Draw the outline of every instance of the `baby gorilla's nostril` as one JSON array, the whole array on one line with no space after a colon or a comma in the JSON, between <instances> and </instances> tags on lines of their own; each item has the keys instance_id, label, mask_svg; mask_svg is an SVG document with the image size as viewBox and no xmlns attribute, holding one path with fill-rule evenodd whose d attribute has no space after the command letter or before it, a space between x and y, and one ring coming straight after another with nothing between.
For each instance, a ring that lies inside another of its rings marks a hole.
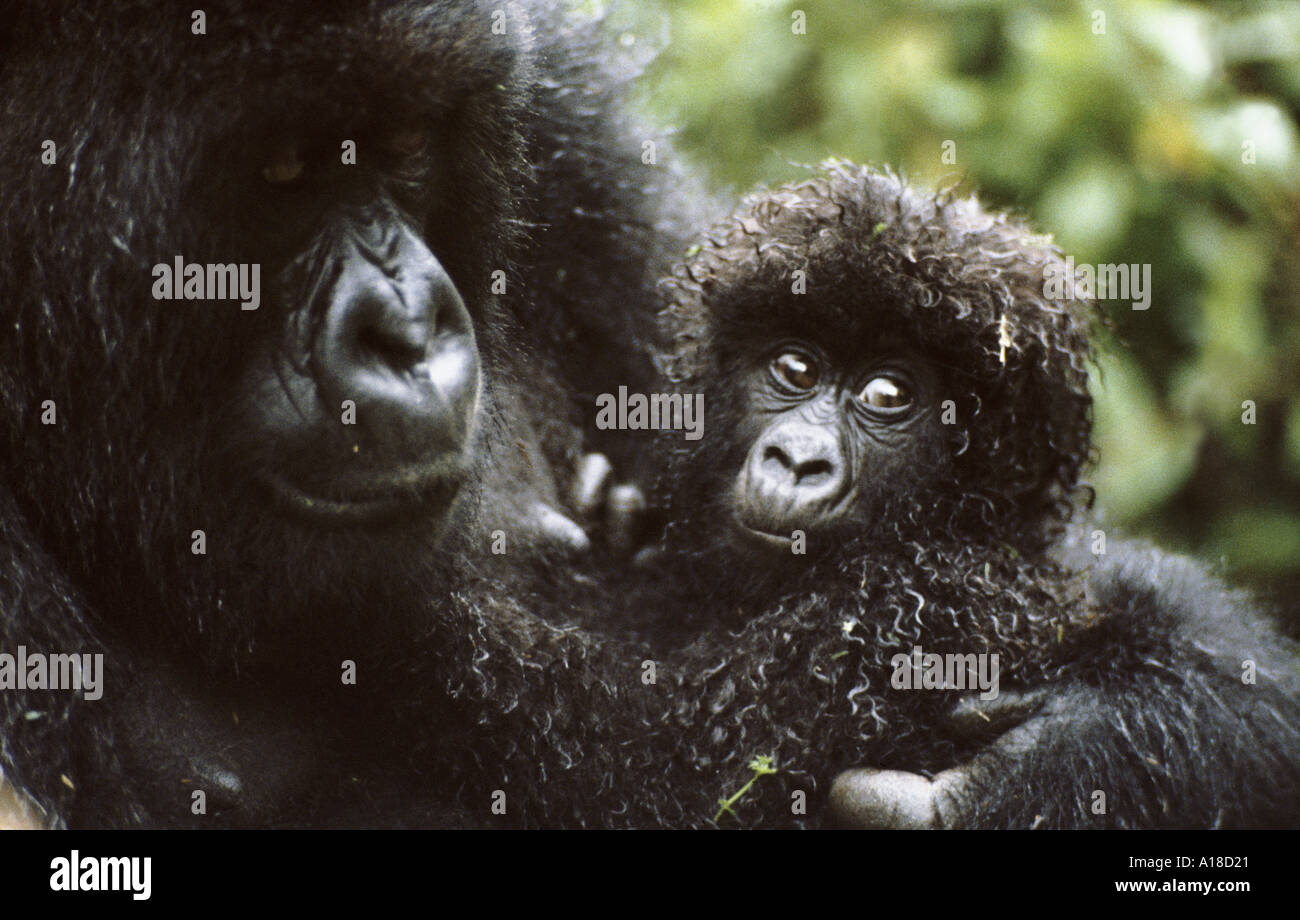
<instances>
[{"instance_id":1,"label":"baby gorilla's nostril","mask_svg":"<svg viewBox=\"0 0 1300 920\"><path fill-rule=\"evenodd\" d=\"M765 449L763 455L764 464L774 463L784 469L789 470L794 466L793 462L787 454L779 446L773 445L768 445Z\"/></svg>"},{"instance_id":2,"label":"baby gorilla's nostril","mask_svg":"<svg viewBox=\"0 0 1300 920\"><path fill-rule=\"evenodd\" d=\"M799 453L805 452L809 449L808 445L802 445L802 450L793 449L789 450L779 444L769 444L764 448L762 456L763 466L769 468L770 472L792 478L794 485L814 485L832 476L835 471L835 466L829 458L815 455L810 457L796 459Z\"/></svg>"}]
</instances>

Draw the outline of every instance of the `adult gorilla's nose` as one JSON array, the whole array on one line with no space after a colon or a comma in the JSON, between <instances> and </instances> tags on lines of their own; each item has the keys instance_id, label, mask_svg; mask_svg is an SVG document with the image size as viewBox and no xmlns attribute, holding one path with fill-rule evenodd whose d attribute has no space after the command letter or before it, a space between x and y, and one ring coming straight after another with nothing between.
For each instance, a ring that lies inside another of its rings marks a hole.
<instances>
[{"instance_id":1,"label":"adult gorilla's nose","mask_svg":"<svg viewBox=\"0 0 1300 920\"><path fill-rule=\"evenodd\" d=\"M382 201L372 208L352 207L323 223L319 241L277 274L277 300L298 306L286 314L287 329L265 361L251 356L242 386L255 423L246 428L247 448L238 452L258 463L252 477L266 485L289 514L316 527L375 527L409 521L444 523L469 467L469 448L480 391L480 360L469 313L449 274L405 216Z\"/></svg>"},{"instance_id":2,"label":"adult gorilla's nose","mask_svg":"<svg viewBox=\"0 0 1300 920\"><path fill-rule=\"evenodd\" d=\"M350 259L334 283L315 345L314 370L320 389L347 412L347 400L355 407L355 423L364 433L366 441L394 460L416 461L462 448L467 442L477 407L480 375L479 359L470 318L460 295L443 266L414 234L404 231L385 242L382 252L367 251L364 258Z\"/></svg>"}]
</instances>

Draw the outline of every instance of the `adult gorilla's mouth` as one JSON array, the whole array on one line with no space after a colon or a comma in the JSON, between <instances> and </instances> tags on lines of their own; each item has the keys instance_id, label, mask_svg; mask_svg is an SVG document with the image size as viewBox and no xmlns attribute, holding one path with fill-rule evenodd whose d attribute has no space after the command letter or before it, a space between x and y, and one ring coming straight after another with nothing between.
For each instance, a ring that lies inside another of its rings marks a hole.
<instances>
[{"instance_id":1,"label":"adult gorilla's mouth","mask_svg":"<svg viewBox=\"0 0 1300 920\"><path fill-rule=\"evenodd\" d=\"M794 540L791 535L774 533L765 529L757 528L749 525L738 519L734 519L734 529L747 545L789 552Z\"/></svg>"},{"instance_id":2,"label":"adult gorilla's mouth","mask_svg":"<svg viewBox=\"0 0 1300 920\"><path fill-rule=\"evenodd\" d=\"M423 519L442 518L460 489L464 476L461 472L448 473L444 468L432 473L424 469L409 469L352 483L345 490L326 495L313 492L281 476L267 476L263 481L277 507L286 515L316 528L381 528L397 526Z\"/></svg>"}]
</instances>

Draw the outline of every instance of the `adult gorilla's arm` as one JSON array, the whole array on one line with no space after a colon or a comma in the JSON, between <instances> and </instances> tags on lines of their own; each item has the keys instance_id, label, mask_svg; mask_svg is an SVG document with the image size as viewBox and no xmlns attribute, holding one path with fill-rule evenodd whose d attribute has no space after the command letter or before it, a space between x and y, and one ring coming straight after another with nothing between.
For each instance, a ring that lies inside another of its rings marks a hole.
<instances>
[{"instance_id":1,"label":"adult gorilla's arm","mask_svg":"<svg viewBox=\"0 0 1300 920\"><path fill-rule=\"evenodd\" d=\"M76 598L76 590L18 522L22 521L10 497L0 490L0 607L4 612L0 635L5 651L15 655L19 640L34 650L51 648L104 653L103 644L86 647L84 636L90 631L80 612L85 608ZM58 800L42 802L36 809L50 808L55 821L63 803L73 798L75 781L84 781L74 764L93 752L51 740L85 708L68 693L44 690L17 691L9 688L0 697L7 704L0 708L0 735L6 752L2 766L18 763L28 765L22 776L10 776L25 788L47 789ZM130 804L118 779L119 764L112 762L103 764L105 794L116 799L105 811L122 820ZM79 732L69 732L67 738L78 739L84 736ZM112 729L105 728L96 733L102 736Z\"/></svg>"},{"instance_id":2,"label":"adult gorilla's arm","mask_svg":"<svg viewBox=\"0 0 1300 920\"><path fill-rule=\"evenodd\" d=\"M1092 599L1111 613L1108 625L1090 639L1088 655L1059 684L985 703L972 699L958 705L949 728L966 738L977 732L992 739L979 755L933 777L865 768L842 773L831 788L832 819L847 825L884 828L1152 827L1300 826L1294 790L1300 787L1300 770L1293 753L1300 748L1300 684L1293 645L1270 629L1248 597L1225 588L1191 560L1114 542L1108 555L1091 570Z\"/></svg>"},{"instance_id":3,"label":"adult gorilla's arm","mask_svg":"<svg viewBox=\"0 0 1300 920\"><path fill-rule=\"evenodd\" d=\"M119 826L245 823L283 808L304 783L305 767L323 752L307 750L309 735L292 726L278 725L275 713L243 700L244 724L232 719L228 700L209 700L160 657L105 641L87 617L84 599L26 530L10 498L0 493L0 608L0 648L12 656L20 645L33 654L63 649L81 656L103 655L92 698L63 689L7 689L0 696L0 737L9 774L0 769L0 828L78 825ZM189 806L198 790L204 794L203 810L196 814ZM22 796L9 782L30 793Z\"/></svg>"},{"instance_id":4,"label":"adult gorilla's arm","mask_svg":"<svg viewBox=\"0 0 1300 920\"><path fill-rule=\"evenodd\" d=\"M481 531L526 532L524 540L567 549L586 549L586 537L556 511L589 523L602 505L612 476L584 490L594 468L582 462L593 450L607 456L619 481L647 477L645 439L597 429L595 396L625 387L646 393L659 387L660 374L653 361L660 303L656 288L711 202L656 127L640 123L631 115L627 97L646 62L645 41L629 48L617 40L623 30L618 22L575 15L560 3L529 8L529 24L538 50L525 141L532 170L516 191L527 233L520 236L500 327L479 331L490 386L485 415L519 451L491 451L483 480ZM518 483L530 483L521 504Z\"/></svg>"},{"instance_id":5,"label":"adult gorilla's arm","mask_svg":"<svg viewBox=\"0 0 1300 920\"><path fill-rule=\"evenodd\" d=\"M219 797L221 781L231 774L217 761L218 744L199 730L199 721L186 701L176 697L161 671L151 671L139 656L127 655L102 640L83 612L88 609L79 593L26 530L11 499L0 492L0 607L4 612L0 645L11 656L21 647L33 653L65 649L79 655L102 655L103 665L91 700L85 690L74 694L64 689L5 689L0 710L0 735L5 747L4 762L22 769L9 777L25 789L41 793L38 800L22 800L11 790L0 784L0 797L24 808L10 810L14 822L49 823L54 826L81 818L85 802L92 802L95 819L104 824L173 823L177 816L176 797L196 788ZM155 778L148 786L137 786L133 779L144 774ZM146 787L152 795L138 795Z\"/></svg>"}]
</instances>

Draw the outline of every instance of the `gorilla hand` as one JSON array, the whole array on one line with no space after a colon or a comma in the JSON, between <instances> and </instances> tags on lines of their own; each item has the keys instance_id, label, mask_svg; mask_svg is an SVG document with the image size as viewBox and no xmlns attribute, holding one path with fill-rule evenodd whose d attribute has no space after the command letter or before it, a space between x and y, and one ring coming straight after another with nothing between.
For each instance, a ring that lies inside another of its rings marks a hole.
<instances>
[{"instance_id":1,"label":"gorilla hand","mask_svg":"<svg viewBox=\"0 0 1300 920\"><path fill-rule=\"evenodd\" d=\"M859 768L843 772L834 780L829 798L831 824L870 829L948 829L968 826L968 806L979 793L979 778L1010 758L1025 757L1032 749L1047 717L1037 717L1044 707L1046 691L1023 693L1004 693L991 702L967 696L953 709L946 727L955 735L972 742L991 737L991 745L970 761L930 777L902 771Z\"/></svg>"},{"instance_id":2,"label":"gorilla hand","mask_svg":"<svg viewBox=\"0 0 1300 920\"><path fill-rule=\"evenodd\" d=\"M647 505L642 488L631 483L615 484L613 467L605 454L591 453L584 456L578 467L570 494L571 504L581 519L596 524L603 521L605 541L622 556L633 551L640 543L645 526Z\"/></svg>"},{"instance_id":3,"label":"gorilla hand","mask_svg":"<svg viewBox=\"0 0 1300 920\"><path fill-rule=\"evenodd\" d=\"M641 487L630 484L614 484L614 470L607 457L599 452L584 455L576 470L568 495L568 504L573 510L573 517L552 502L540 499L528 503L522 514L520 523L530 536L529 542L554 549L571 556L583 555L592 549L592 541L589 532L598 532L604 541L620 555L629 554L637 545L644 527L646 503Z\"/></svg>"},{"instance_id":4,"label":"gorilla hand","mask_svg":"<svg viewBox=\"0 0 1300 920\"><path fill-rule=\"evenodd\" d=\"M531 531L541 544L559 549L566 554L579 555L588 551L592 543L583 528L564 514L547 503L538 501L529 506L522 522L526 530Z\"/></svg>"}]
</instances>

